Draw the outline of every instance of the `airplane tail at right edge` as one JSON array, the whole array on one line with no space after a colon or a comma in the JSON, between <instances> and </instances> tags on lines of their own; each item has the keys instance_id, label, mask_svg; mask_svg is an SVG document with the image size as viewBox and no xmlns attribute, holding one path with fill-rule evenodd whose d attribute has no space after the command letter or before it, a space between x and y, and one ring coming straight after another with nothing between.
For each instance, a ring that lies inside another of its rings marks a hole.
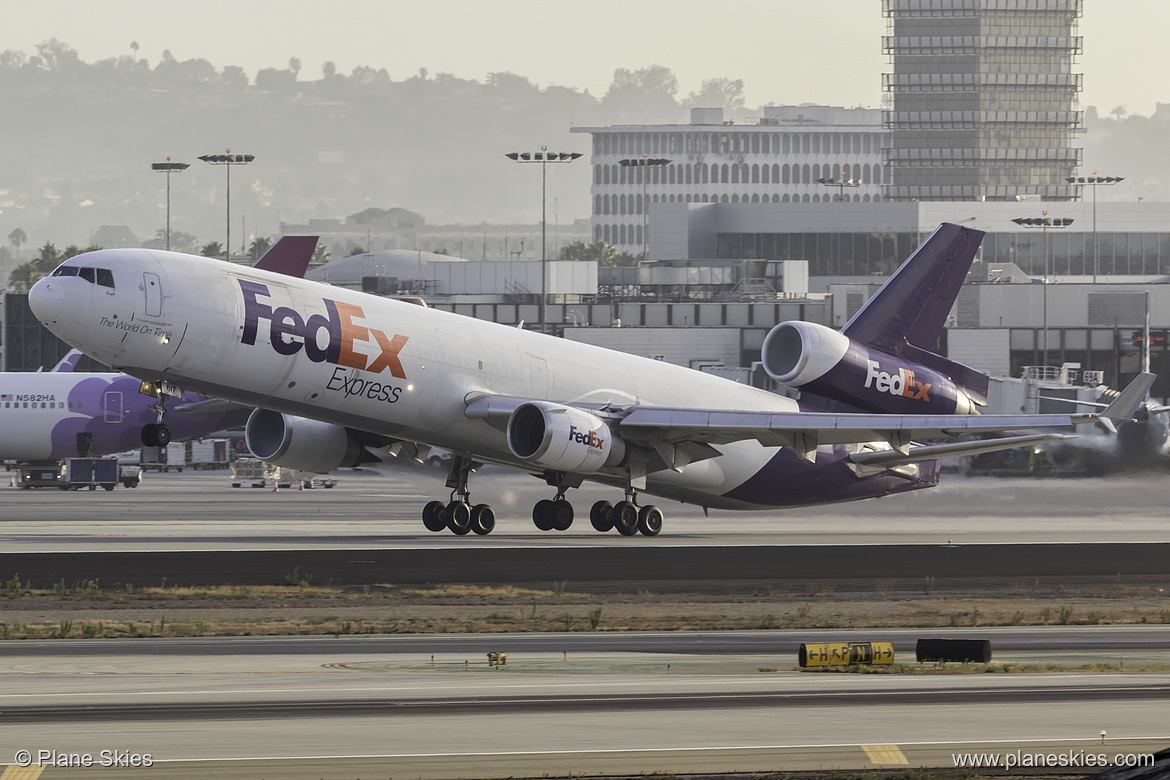
<instances>
[{"instance_id":1,"label":"airplane tail at right edge","mask_svg":"<svg viewBox=\"0 0 1170 780\"><path fill-rule=\"evenodd\" d=\"M975 402L985 405L989 380L985 374L931 352L937 342L984 235L984 231L944 222L932 234L897 270L880 290L851 318L841 332L851 339L905 359L914 361L948 376L967 391Z\"/></svg>"}]
</instances>

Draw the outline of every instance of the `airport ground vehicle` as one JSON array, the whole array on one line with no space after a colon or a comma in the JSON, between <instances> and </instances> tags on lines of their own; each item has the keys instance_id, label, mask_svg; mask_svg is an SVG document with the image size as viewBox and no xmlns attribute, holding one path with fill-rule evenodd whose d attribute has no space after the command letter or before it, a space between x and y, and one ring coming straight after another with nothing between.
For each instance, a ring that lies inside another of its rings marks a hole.
<instances>
[{"instance_id":1,"label":"airport ground vehicle","mask_svg":"<svg viewBox=\"0 0 1170 780\"><path fill-rule=\"evenodd\" d=\"M238 488L246 485L255 488L262 488L274 485L280 488L291 488L294 480L295 471L268 463L256 458L240 458L231 466L233 474L231 484L232 488Z\"/></svg>"}]
</instances>

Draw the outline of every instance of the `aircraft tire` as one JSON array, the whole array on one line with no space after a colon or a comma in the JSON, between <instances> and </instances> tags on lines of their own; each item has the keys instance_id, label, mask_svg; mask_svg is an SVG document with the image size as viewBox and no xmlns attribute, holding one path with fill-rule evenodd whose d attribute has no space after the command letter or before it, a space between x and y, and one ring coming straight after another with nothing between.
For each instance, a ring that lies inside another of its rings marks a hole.
<instances>
[{"instance_id":1,"label":"aircraft tire","mask_svg":"<svg viewBox=\"0 0 1170 780\"><path fill-rule=\"evenodd\" d=\"M632 502L622 500L614 506L610 516L614 526L622 536L634 536L638 531L638 507Z\"/></svg>"},{"instance_id":2,"label":"aircraft tire","mask_svg":"<svg viewBox=\"0 0 1170 780\"><path fill-rule=\"evenodd\" d=\"M471 528L471 509L464 501L453 501L447 505L444 511L444 516L447 526L454 534L462 536L470 532Z\"/></svg>"},{"instance_id":3,"label":"aircraft tire","mask_svg":"<svg viewBox=\"0 0 1170 780\"><path fill-rule=\"evenodd\" d=\"M158 423L154 432L154 437L159 447L165 447L172 441L172 435L168 426L164 423ZM179 468L180 473L183 468Z\"/></svg>"},{"instance_id":4,"label":"aircraft tire","mask_svg":"<svg viewBox=\"0 0 1170 780\"><path fill-rule=\"evenodd\" d=\"M652 505L647 505L640 510L637 524L637 528L640 533L646 536L656 536L662 529L664 518L662 511L656 506Z\"/></svg>"},{"instance_id":5,"label":"aircraft tire","mask_svg":"<svg viewBox=\"0 0 1170 780\"><path fill-rule=\"evenodd\" d=\"M574 511L571 503L566 500L562 499L553 502L552 511L553 529L557 531L567 531L571 526L574 519Z\"/></svg>"},{"instance_id":6,"label":"aircraft tire","mask_svg":"<svg viewBox=\"0 0 1170 780\"><path fill-rule=\"evenodd\" d=\"M155 431L157 430L158 424L150 423L143 426L140 432L140 439L143 445L147 447L153 447L158 446L155 436Z\"/></svg>"},{"instance_id":7,"label":"aircraft tire","mask_svg":"<svg viewBox=\"0 0 1170 780\"><path fill-rule=\"evenodd\" d=\"M445 507L440 501L431 501L424 506L422 514L423 523L427 530L433 532L441 532L447 527L443 514Z\"/></svg>"},{"instance_id":8,"label":"aircraft tire","mask_svg":"<svg viewBox=\"0 0 1170 780\"><path fill-rule=\"evenodd\" d=\"M490 505L484 504L474 505L471 511L470 517L471 521L471 530L476 534L481 536L489 534L494 530L496 520L494 511Z\"/></svg>"},{"instance_id":9,"label":"aircraft tire","mask_svg":"<svg viewBox=\"0 0 1170 780\"><path fill-rule=\"evenodd\" d=\"M590 521L595 530L604 533L610 531L613 527L613 522L611 518L613 507L608 501L601 500L595 503L590 510Z\"/></svg>"},{"instance_id":10,"label":"aircraft tire","mask_svg":"<svg viewBox=\"0 0 1170 780\"><path fill-rule=\"evenodd\" d=\"M554 526L553 502L551 500L543 499L535 503L532 515L533 521L537 528L542 531L548 531L552 530Z\"/></svg>"}]
</instances>

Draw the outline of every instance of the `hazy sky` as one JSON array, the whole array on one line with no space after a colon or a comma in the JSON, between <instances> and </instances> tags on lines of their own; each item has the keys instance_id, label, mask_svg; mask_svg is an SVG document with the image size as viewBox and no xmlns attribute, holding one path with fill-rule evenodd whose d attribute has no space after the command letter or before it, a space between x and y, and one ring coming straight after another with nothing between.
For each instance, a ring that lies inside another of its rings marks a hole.
<instances>
[{"instance_id":1,"label":"hazy sky","mask_svg":"<svg viewBox=\"0 0 1170 780\"><path fill-rule=\"evenodd\" d=\"M879 0L594 0L581 3L544 0L334 0L320 3L301 0L39 0L8 3L0 30L0 50L17 49L33 54L37 43L55 37L75 48L86 62L129 53L131 41L153 66L166 48L178 59L204 58L217 67L240 65L252 76L263 67L285 68L291 56L303 61L302 78L319 78L322 63L333 60L342 74L361 64L388 70L394 81L416 74L420 68L481 81L490 72L511 71L543 86L558 84L604 94L616 68L636 69L653 63L671 68L680 80L680 97L697 90L702 80L721 76L743 79L748 106L812 102L851 106L881 106L880 74L891 69L879 47L886 28ZM1088 0L1080 26L1085 51L1074 70L1086 74L1082 104L1106 111L1125 104L1130 113L1151 114L1158 100L1170 102L1165 32L1170 28L1170 3L1166 0Z\"/></svg>"}]
</instances>

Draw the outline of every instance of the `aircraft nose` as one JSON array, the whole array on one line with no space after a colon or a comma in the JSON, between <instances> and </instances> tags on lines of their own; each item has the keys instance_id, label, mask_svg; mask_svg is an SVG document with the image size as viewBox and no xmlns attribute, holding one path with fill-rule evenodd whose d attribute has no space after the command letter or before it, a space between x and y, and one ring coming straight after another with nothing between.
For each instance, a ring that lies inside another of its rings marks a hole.
<instances>
[{"instance_id":1,"label":"aircraft nose","mask_svg":"<svg viewBox=\"0 0 1170 780\"><path fill-rule=\"evenodd\" d=\"M30 308L40 322L45 323L55 322L63 306L64 296L60 280L53 277L46 277L37 282L30 291L28 300Z\"/></svg>"}]
</instances>

